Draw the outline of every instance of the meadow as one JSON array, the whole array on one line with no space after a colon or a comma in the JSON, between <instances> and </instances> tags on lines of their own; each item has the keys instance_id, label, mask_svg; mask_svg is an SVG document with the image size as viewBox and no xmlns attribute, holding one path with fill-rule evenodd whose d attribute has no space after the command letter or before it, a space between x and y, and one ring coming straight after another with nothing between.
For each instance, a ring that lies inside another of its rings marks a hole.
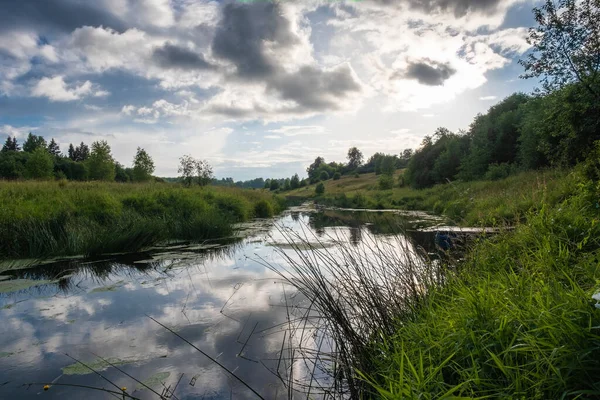
<instances>
[{"instance_id":1,"label":"meadow","mask_svg":"<svg viewBox=\"0 0 600 400\"><path fill-rule=\"evenodd\" d=\"M285 193L289 198L313 199L319 203L343 208L420 210L444 215L459 225L476 225L497 226L525 220L526 213L537 210L544 204L554 205L565 199L574 190L577 181L572 170L548 169L544 170L522 172L504 179L493 181L486 180L465 182L459 181L436 185L430 188L417 190L396 184L393 189L381 190L378 184L378 177L373 173L356 176L345 176L338 180L324 181L325 191L322 195L315 194L315 184ZM397 171L394 178L396 182L401 181L403 171Z\"/></svg>"},{"instance_id":2,"label":"meadow","mask_svg":"<svg viewBox=\"0 0 600 400\"><path fill-rule=\"evenodd\" d=\"M180 240L199 241L232 235L232 224L256 217L270 217L285 208L283 200L265 191L230 188L196 187L186 188L177 184L152 183L77 182L65 181L0 181L0 258L43 257L63 255L91 255L112 252L131 252L168 240Z\"/></svg>"}]
</instances>

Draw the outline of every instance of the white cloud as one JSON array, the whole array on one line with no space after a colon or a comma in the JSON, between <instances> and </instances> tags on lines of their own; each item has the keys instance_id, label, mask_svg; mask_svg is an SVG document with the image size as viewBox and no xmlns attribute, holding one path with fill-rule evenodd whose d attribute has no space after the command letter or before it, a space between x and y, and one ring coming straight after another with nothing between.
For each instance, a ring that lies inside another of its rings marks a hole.
<instances>
[{"instance_id":1,"label":"white cloud","mask_svg":"<svg viewBox=\"0 0 600 400\"><path fill-rule=\"evenodd\" d=\"M52 78L45 77L38 81L36 85L32 89L31 94L36 97L46 97L51 101L63 102L76 100L92 94L92 85L90 81L86 81L78 86L73 84L69 89L62 76L56 76Z\"/></svg>"},{"instance_id":2,"label":"white cloud","mask_svg":"<svg viewBox=\"0 0 600 400\"><path fill-rule=\"evenodd\" d=\"M497 99L497 96L492 95L490 96L484 96L479 98L479 100L484 101L491 101Z\"/></svg>"}]
</instances>

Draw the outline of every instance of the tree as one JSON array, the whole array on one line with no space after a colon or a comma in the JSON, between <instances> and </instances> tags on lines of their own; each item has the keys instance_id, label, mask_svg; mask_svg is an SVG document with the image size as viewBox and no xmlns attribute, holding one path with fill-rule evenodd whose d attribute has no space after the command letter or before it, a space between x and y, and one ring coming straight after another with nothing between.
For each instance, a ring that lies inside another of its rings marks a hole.
<instances>
[{"instance_id":1,"label":"tree","mask_svg":"<svg viewBox=\"0 0 600 400\"><path fill-rule=\"evenodd\" d=\"M348 150L347 156L348 162L347 168L351 171L357 168L362 164L363 160L363 155L361 151L356 147L353 147Z\"/></svg>"},{"instance_id":2,"label":"tree","mask_svg":"<svg viewBox=\"0 0 600 400\"><path fill-rule=\"evenodd\" d=\"M52 177L53 173L53 169L54 165L52 155L43 147L36 147L33 151L29 157L25 165L26 177L34 179L48 179Z\"/></svg>"},{"instance_id":3,"label":"tree","mask_svg":"<svg viewBox=\"0 0 600 400\"><path fill-rule=\"evenodd\" d=\"M328 180L329 178L330 177L328 172L324 170L319 174L319 179L322 181Z\"/></svg>"},{"instance_id":4,"label":"tree","mask_svg":"<svg viewBox=\"0 0 600 400\"><path fill-rule=\"evenodd\" d=\"M196 173L197 177L197 181L198 185L203 186L210 184L214 177L212 168L206 160L197 160L195 166Z\"/></svg>"},{"instance_id":5,"label":"tree","mask_svg":"<svg viewBox=\"0 0 600 400\"><path fill-rule=\"evenodd\" d=\"M213 174L212 167L204 160L197 160L189 155L180 156L180 164L177 172L182 175L180 177L185 186L191 186L194 182L201 186L208 185L213 179Z\"/></svg>"},{"instance_id":6,"label":"tree","mask_svg":"<svg viewBox=\"0 0 600 400\"><path fill-rule=\"evenodd\" d=\"M12 137L8 136L5 143L3 146L1 151L3 152L12 151L18 151L20 150L19 146L15 137L10 138Z\"/></svg>"},{"instance_id":7,"label":"tree","mask_svg":"<svg viewBox=\"0 0 600 400\"><path fill-rule=\"evenodd\" d=\"M75 158L75 149L72 143L69 144L68 153L68 158L72 160L72 161L76 161Z\"/></svg>"},{"instance_id":8,"label":"tree","mask_svg":"<svg viewBox=\"0 0 600 400\"><path fill-rule=\"evenodd\" d=\"M294 174L290 180L290 185L291 189L295 189L300 187L300 180L298 174Z\"/></svg>"},{"instance_id":9,"label":"tree","mask_svg":"<svg viewBox=\"0 0 600 400\"><path fill-rule=\"evenodd\" d=\"M53 156L57 157L61 155L60 149L54 138L52 138L47 148L48 153L49 153Z\"/></svg>"},{"instance_id":10,"label":"tree","mask_svg":"<svg viewBox=\"0 0 600 400\"><path fill-rule=\"evenodd\" d=\"M33 153L38 147L42 147L46 150L47 146L45 139L41 136L34 135L30 132L26 140L23 145L23 151L30 153Z\"/></svg>"},{"instance_id":11,"label":"tree","mask_svg":"<svg viewBox=\"0 0 600 400\"><path fill-rule=\"evenodd\" d=\"M543 88L549 92L559 89L567 84L577 82L581 83L596 100L600 99L600 92L597 87L600 82L599 68L600 40L600 0L546 0L544 5L532 9L538 26L529 30L528 43L533 46L533 51L526 59L518 61L525 67L524 78L541 78Z\"/></svg>"},{"instance_id":12,"label":"tree","mask_svg":"<svg viewBox=\"0 0 600 400\"><path fill-rule=\"evenodd\" d=\"M318 170L325 162L324 158L319 156L315 160L307 169L307 173L310 180L317 177L317 172Z\"/></svg>"},{"instance_id":13,"label":"tree","mask_svg":"<svg viewBox=\"0 0 600 400\"><path fill-rule=\"evenodd\" d=\"M88 167L89 178L93 180L112 181L115 179L115 163L111 153L111 148L105 140L93 142L90 156L87 158L86 163Z\"/></svg>"},{"instance_id":14,"label":"tree","mask_svg":"<svg viewBox=\"0 0 600 400\"><path fill-rule=\"evenodd\" d=\"M271 179L270 184L270 190L273 191L278 190L280 185L279 186L279 181L276 179Z\"/></svg>"},{"instance_id":15,"label":"tree","mask_svg":"<svg viewBox=\"0 0 600 400\"><path fill-rule=\"evenodd\" d=\"M136 154L133 161L133 176L135 181L146 181L150 179L153 172L155 168L153 160L151 156L142 148L138 147Z\"/></svg>"},{"instance_id":16,"label":"tree","mask_svg":"<svg viewBox=\"0 0 600 400\"><path fill-rule=\"evenodd\" d=\"M396 169L396 163L397 159L396 156L389 155L385 155L382 159L380 167L381 173L381 174L389 176L393 176L394 173Z\"/></svg>"},{"instance_id":17,"label":"tree","mask_svg":"<svg viewBox=\"0 0 600 400\"><path fill-rule=\"evenodd\" d=\"M22 178L25 172L25 165L29 157L29 153L20 152L14 151L2 151L0 154L0 178L7 179L17 179Z\"/></svg>"},{"instance_id":18,"label":"tree","mask_svg":"<svg viewBox=\"0 0 600 400\"><path fill-rule=\"evenodd\" d=\"M271 181L270 179L266 179L264 185L264 189L270 189Z\"/></svg>"},{"instance_id":19,"label":"tree","mask_svg":"<svg viewBox=\"0 0 600 400\"><path fill-rule=\"evenodd\" d=\"M324 194L325 190L325 187L323 183L321 182L317 184L315 188L315 193L318 195Z\"/></svg>"}]
</instances>

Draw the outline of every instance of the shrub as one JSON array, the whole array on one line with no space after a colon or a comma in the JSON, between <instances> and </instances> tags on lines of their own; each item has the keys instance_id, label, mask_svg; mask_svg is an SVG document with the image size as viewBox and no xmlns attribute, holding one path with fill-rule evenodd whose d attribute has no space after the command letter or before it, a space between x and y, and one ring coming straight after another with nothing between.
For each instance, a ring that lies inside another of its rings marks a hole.
<instances>
[{"instance_id":1,"label":"shrub","mask_svg":"<svg viewBox=\"0 0 600 400\"><path fill-rule=\"evenodd\" d=\"M329 177L329 173L326 171L322 171L319 176L319 179L322 181L328 180L330 176Z\"/></svg>"},{"instance_id":2,"label":"shrub","mask_svg":"<svg viewBox=\"0 0 600 400\"><path fill-rule=\"evenodd\" d=\"M501 164L491 164L488 169L485 175L485 180L498 180L506 178L510 175L511 171L511 166L507 163L503 163Z\"/></svg>"},{"instance_id":3,"label":"shrub","mask_svg":"<svg viewBox=\"0 0 600 400\"><path fill-rule=\"evenodd\" d=\"M341 174L338 172L336 172L333 176L333 180L339 180L341 178Z\"/></svg>"},{"instance_id":4,"label":"shrub","mask_svg":"<svg viewBox=\"0 0 600 400\"><path fill-rule=\"evenodd\" d=\"M324 194L325 191L325 187L323 183L321 181L316 187L315 189L315 193L318 195Z\"/></svg>"},{"instance_id":5,"label":"shrub","mask_svg":"<svg viewBox=\"0 0 600 400\"><path fill-rule=\"evenodd\" d=\"M393 188L394 182L393 176L387 175L381 175L378 180L379 188L382 190L388 190Z\"/></svg>"},{"instance_id":6,"label":"shrub","mask_svg":"<svg viewBox=\"0 0 600 400\"><path fill-rule=\"evenodd\" d=\"M274 211L272 206L271 203L266 200L261 200L256 203L254 207L254 211L255 217L260 218L268 218L273 216L274 215Z\"/></svg>"}]
</instances>

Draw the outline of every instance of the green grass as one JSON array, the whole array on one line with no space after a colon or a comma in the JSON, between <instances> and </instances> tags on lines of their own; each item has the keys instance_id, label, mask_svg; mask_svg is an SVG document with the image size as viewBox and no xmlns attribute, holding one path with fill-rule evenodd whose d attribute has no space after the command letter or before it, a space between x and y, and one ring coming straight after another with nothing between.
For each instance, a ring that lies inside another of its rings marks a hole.
<instances>
[{"instance_id":1,"label":"green grass","mask_svg":"<svg viewBox=\"0 0 600 400\"><path fill-rule=\"evenodd\" d=\"M317 197L314 192L314 185L288 192L286 196L311 198L328 205L350 208L393 209L421 210L445 215L462 225L500 225L522 220L527 212L537 210L542 203L553 205L563 200L574 190L575 180L571 171L547 170L526 172L496 181L455 182L439 185L427 189L419 190L403 187L396 187L390 190L379 190L376 174L364 174L357 178L346 176L337 181L330 180L325 182L325 195Z\"/></svg>"},{"instance_id":2,"label":"green grass","mask_svg":"<svg viewBox=\"0 0 600 400\"><path fill-rule=\"evenodd\" d=\"M432 289L419 305L396 322L393 335L374 342L373 368L361 372L365 380L370 383L379 397L388 399L405 398L497 398L522 399L598 398L600 391L600 312L591 296L600 289L600 213L597 207L600 186L580 185L571 197L553 206L542 203L538 212L527 214L526 222L519 225L515 231L475 246L461 265L459 273L451 275L444 286Z\"/></svg>"},{"instance_id":3,"label":"green grass","mask_svg":"<svg viewBox=\"0 0 600 400\"><path fill-rule=\"evenodd\" d=\"M34 257L132 251L166 240L200 240L231 235L233 223L245 221L256 216L269 217L283 209L282 200L263 190L247 190L232 188L186 188L173 184L130 184L87 182L0 182L0 258Z\"/></svg>"}]
</instances>

